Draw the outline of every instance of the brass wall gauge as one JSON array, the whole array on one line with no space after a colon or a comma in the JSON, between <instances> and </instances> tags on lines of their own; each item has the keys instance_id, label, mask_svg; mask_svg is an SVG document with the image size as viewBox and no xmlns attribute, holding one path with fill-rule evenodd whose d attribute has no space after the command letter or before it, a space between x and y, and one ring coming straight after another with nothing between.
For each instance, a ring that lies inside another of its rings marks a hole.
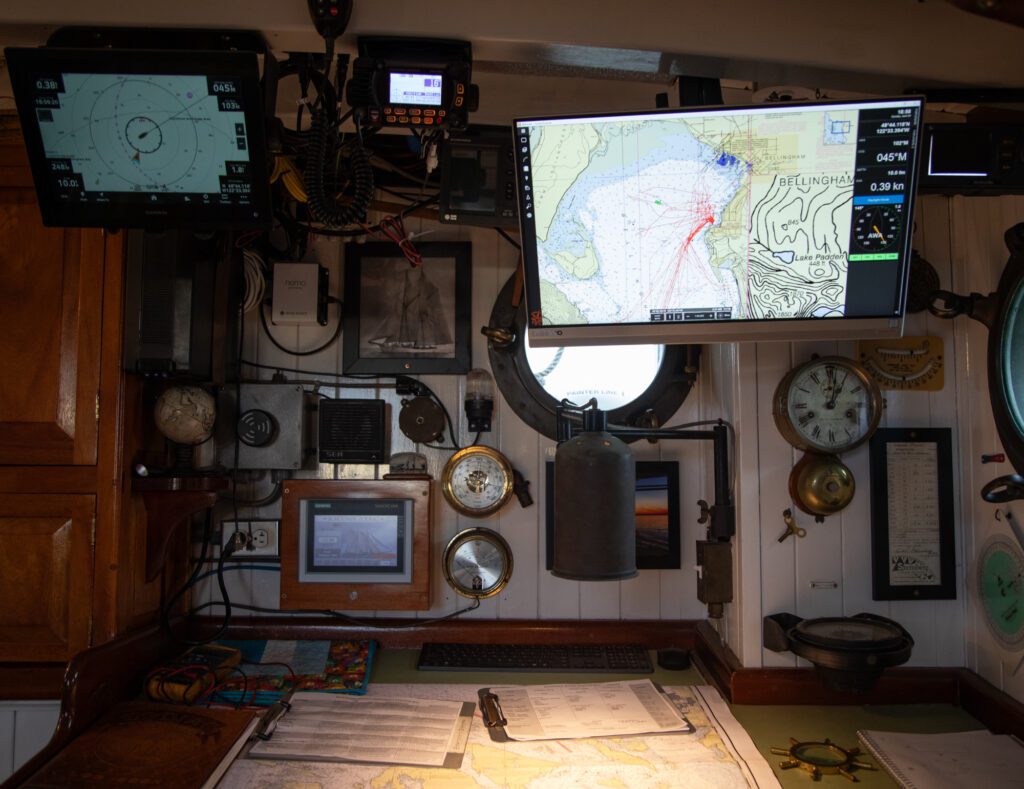
<instances>
[{"instance_id":1,"label":"brass wall gauge","mask_svg":"<svg viewBox=\"0 0 1024 789\"><path fill-rule=\"evenodd\" d=\"M943 340L938 336L918 336L879 340L862 340L857 343L858 357L871 377L885 390L922 391L940 391L944 385L943 362Z\"/></svg>"},{"instance_id":2,"label":"brass wall gauge","mask_svg":"<svg viewBox=\"0 0 1024 789\"><path fill-rule=\"evenodd\" d=\"M471 446L454 453L445 466L442 476L442 490L447 501L457 512L472 517L486 517L497 511L506 503L513 493L513 469L507 458L495 449L484 446Z\"/></svg>"},{"instance_id":3,"label":"brass wall gauge","mask_svg":"<svg viewBox=\"0 0 1024 789\"><path fill-rule=\"evenodd\" d=\"M864 443L878 427L884 405L879 388L857 361L841 356L817 357L790 370L779 383L773 398L773 415L779 431L788 442L800 449L837 454Z\"/></svg>"},{"instance_id":4,"label":"brass wall gauge","mask_svg":"<svg viewBox=\"0 0 1024 789\"><path fill-rule=\"evenodd\" d=\"M513 561L511 550L507 542L497 533L489 529L477 527L461 531L451 540L444 551L443 564L445 579L455 592L469 598L480 599L498 594L508 583L512 573Z\"/></svg>"}]
</instances>

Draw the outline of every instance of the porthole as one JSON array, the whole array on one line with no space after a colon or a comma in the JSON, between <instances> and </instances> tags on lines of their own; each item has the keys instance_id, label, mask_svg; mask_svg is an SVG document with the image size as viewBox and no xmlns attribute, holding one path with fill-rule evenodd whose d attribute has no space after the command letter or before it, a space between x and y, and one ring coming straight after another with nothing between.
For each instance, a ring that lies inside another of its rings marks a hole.
<instances>
[{"instance_id":1,"label":"porthole","mask_svg":"<svg viewBox=\"0 0 1024 789\"><path fill-rule=\"evenodd\" d=\"M578 347L557 349L530 349L526 341L525 323L526 317L525 303L514 306L515 278L514 274L498 294L490 318L489 328L510 330L514 335L512 342L503 347L493 341L489 345L490 362L496 384L513 411L528 425L549 438L555 439L556 408L563 397L581 404L596 396L600 407L608 412L612 424L643 426L664 425L680 407L692 388L698 369L700 347L695 345Z\"/></svg>"}]
</instances>

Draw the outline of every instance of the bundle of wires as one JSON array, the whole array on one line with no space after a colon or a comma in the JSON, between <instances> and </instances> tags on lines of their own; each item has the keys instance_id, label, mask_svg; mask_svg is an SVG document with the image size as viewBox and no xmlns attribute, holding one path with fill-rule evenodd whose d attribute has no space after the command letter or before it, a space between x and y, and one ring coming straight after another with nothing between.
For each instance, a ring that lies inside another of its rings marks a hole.
<instances>
[{"instance_id":1,"label":"bundle of wires","mask_svg":"<svg viewBox=\"0 0 1024 789\"><path fill-rule=\"evenodd\" d=\"M245 284L245 292L242 307L242 312L246 313L257 307L263 302L266 291L266 284L265 265L262 257L256 251L246 248L243 252Z\"/></svg>"},{"instance_id":2,"label":"bundle of wires","mask_svg":"<svg viewBox=\"0 0 1024 789\"><path fill-rule=\"evenodd\" d=\"M280 180L292 198L301 203L308 203L308 196L303 181L302 175L291 158L282 154L275 157L273 170L270 177L270 182L274 183Z\"/></svg>"}]
</instances>

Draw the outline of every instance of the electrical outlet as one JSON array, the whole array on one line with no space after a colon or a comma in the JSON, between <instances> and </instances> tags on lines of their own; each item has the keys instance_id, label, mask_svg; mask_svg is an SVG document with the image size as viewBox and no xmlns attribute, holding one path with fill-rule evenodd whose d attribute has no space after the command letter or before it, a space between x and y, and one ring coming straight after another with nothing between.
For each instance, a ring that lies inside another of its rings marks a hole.
<instances>
[{"instance_id":1,"label":"electrical outlet","mask_svg":"<svg viewBox=\"0 0 1024 789\"><path fill-rule=\"evenodd\" d=\"M260 520L242 521L224 520L222 524L222 546L228 545L236 532L240 532L245 538L245 544L226 559L226 561L244 561L252 559L262 560L279 558L279 528L280 522L276 520Z\"/></svg>"}]
</instances>

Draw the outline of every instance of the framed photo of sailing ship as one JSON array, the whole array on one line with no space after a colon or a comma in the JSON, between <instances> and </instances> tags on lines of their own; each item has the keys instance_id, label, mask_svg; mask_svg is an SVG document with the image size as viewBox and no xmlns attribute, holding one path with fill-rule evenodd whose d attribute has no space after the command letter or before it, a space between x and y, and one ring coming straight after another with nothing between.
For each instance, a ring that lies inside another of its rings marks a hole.
<instances>
[{"instance_id":1,"label":"framed photo of sailing ship","mask_svg":"<svg viewBox=\"0 0 1024 789\"><path fill-rule=\"evenodd\" d=\"M394 243L347 244L345 248L343 370L347 374L465 374L471 367L471 244L467 242L436 242L415 244L423 264L413 267Z\"/></svg>"}]
</instances>

